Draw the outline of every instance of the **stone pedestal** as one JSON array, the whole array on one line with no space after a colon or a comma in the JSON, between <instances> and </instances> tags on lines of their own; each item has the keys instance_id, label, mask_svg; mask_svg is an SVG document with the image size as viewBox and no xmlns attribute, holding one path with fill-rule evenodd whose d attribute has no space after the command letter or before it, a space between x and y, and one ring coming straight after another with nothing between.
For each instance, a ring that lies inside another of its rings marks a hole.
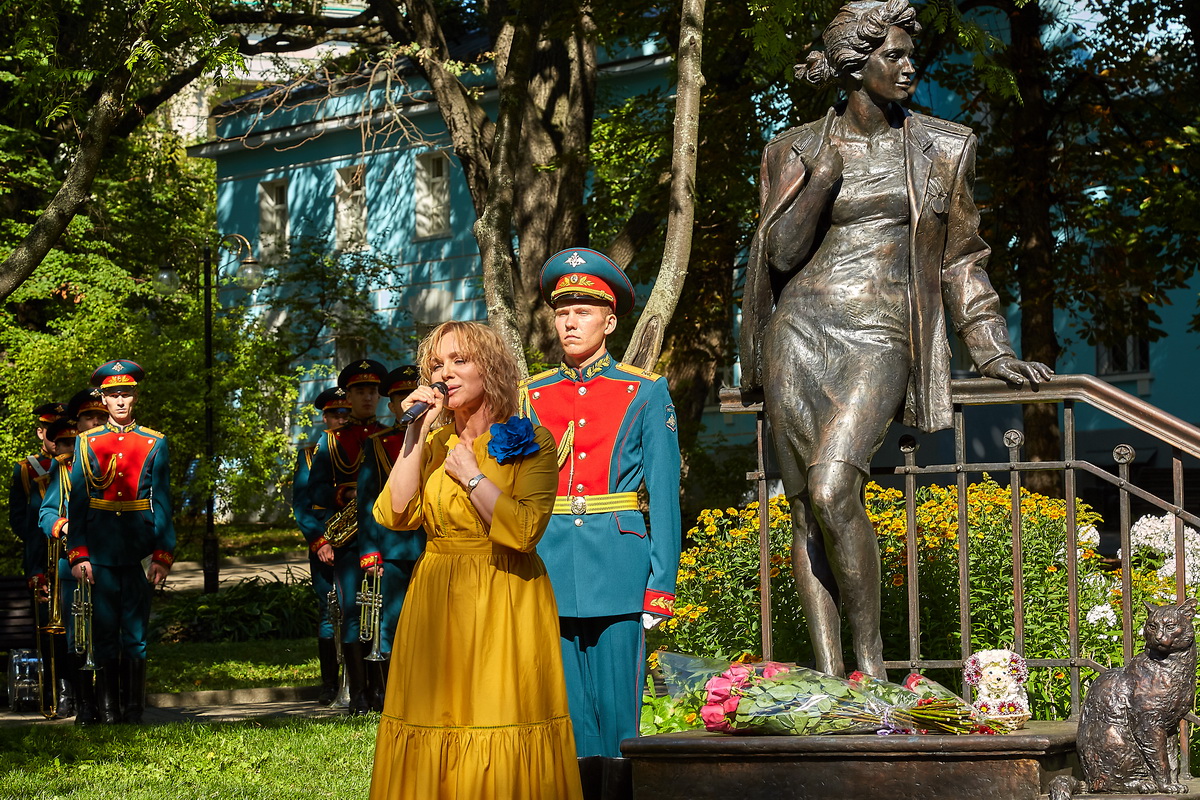
<instances>
[{"instance_id":1,"label":"stone pedestal","mask_svg":"<svg viewBox=\"0 0 1200 800\"><path fill-rule=\"evenodd\" d=\"M638 800L674 798L727 800L731 797L759 797L824 800L963 800L1035 800L1046 792L1050 779L1077 771L1074 722L1030 722L1026 729L1004 736L825 736L769 737L735 736L697 731L629 739L622 743L622 754L633 761L634 797Z\"/></svg>"}]
</instances>

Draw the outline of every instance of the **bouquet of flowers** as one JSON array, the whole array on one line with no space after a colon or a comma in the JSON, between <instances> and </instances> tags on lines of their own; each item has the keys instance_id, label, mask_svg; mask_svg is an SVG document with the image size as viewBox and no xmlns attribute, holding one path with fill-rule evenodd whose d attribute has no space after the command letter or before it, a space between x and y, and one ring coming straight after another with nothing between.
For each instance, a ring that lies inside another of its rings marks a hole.
<instances>
[{"instance_id":1,"label":"bouquet of flowers","mask_svg":"<svg viewBox=\"0 0 1200 800\"><path fill-rule=\"evenodd\" d=\"M709 731L766 735L819 735L858 733L954 734L1007 732L1007 727L985 720L966 702L938 684L917 674L910 675L902 687L857 672L844 679L790 664L771 662L752 664L723 662L663 652L658 660L668 686L678 692L691 693L701 701L700 716Z\"/></svg>"}]
</instances>

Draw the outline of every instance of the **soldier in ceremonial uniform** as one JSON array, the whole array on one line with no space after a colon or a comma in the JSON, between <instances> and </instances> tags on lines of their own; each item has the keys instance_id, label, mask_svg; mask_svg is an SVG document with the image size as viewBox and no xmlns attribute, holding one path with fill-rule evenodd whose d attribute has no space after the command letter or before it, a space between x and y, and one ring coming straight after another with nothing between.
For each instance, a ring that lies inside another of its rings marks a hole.
<instances>
[{"instance_id":1,"label":"soldier in ceremonial uniform","mask_svg":"<svg viewBox=\"0 0 1200 800\"><path fill-rule=\"evenodd\" d=\"M412 531L393 531L377 523L372 512L375 498L381 493L404 441L405 428L398 425L380 430L370 436L358 479L358 496L364 499L358 505L360 566L371 574L381 570L380 591L382 601L379 649L385 660L368 663L368 670L376 671L371 683L375 691L370 699L373 710L382 711L393 640L412 571L424 548L425 536L423 529ZM419 369L414 365L404 365L390 372L379 388L379 393L388 398L388 407L398 421L402 413L400 403L419 383Z\"/></svg>"},{"instance_id":2,"label":"soldier in ceremonial uniform","mask_svg":"<svg viewBox=\"0 0 1200 800\"><path fill-rule=\"evenodd\" d=\"M665 378L620 362L607 352L605 340L634 302L633 288L624 273L603 254L583 247L559 252L545 263L541 277L542 296L554 307L556 330L565 355L559 367L531 377L521 385L523 410L534 422L550 429L558 442L560 480L554 515L538 548L554 587L560 618L568 697L579 757L605 757L602 766L623 772L628 766L617 760L620 740L638 735L645 655L644 631L671 615L680 548L680 459L674 408ZM639 508L637 491L644 482L649 496L649 529ZM581 762L588 774L597 762Z\"/></svg>"},{"instance_id":3,"label":"soldier in ceremonial uniform","mask_svg":"<svg viewBox=\"0 0 1200 800\"><path fill-rule=\"evenodd\" d=\"M176 540L171 511L169 455L166 437L133 421L138 385L144 378L144 370L132 361L121 359L103 363L91 377L111 418L103 426L80 434L71 471L66 528L70 546L68 554L75 579L92 582L94 657L100 667L96 677L101 718L105 722L141 723L144 707L147 629L152 589L166 578L174 559ZM150 558L149 570L143 570L142 561Z\"/></svg>"},{"instance_id":4,"label":"soldier in ceremonial uniform","mask_svg":"<svg viewBox=\"0 0 1200 800\"><path fill-rule=\"evenodd\" d=\"M53 653L53 670L44 662L44 678L54 677L58 701L54 715L63 718L77 715L77 724L84 725L95 720L95 705L89 688L80 689L78 668L83 662L71 652L74 639L69 617L70 602L77 583L71 576L65 547L59 547L56 563L50 564L50 543L61 536L60 526L53 523L59 519L65 523L65 500L69 484L69 469L73 458L77 432L72 410L68 408L68 415L50 424L45 435L54 445L55 455L48 476L45 494L31 505L30 514L38 528L31 539L38 542L32 561L44 573L38 583L47 587L45 602L50 603L49 592L56 590L64 628L63 633L43 633L42 656Z\"/></svg>"},{"instance_id":5,"label":"soldier in ceremonial uniform","mask_svg":"<svg viewBox=\"0 0 1200 800\"><path fill-rule=\"evenodd\" d=\"M318 551L328 543L325 539L332 533L329 526L336 513L345 510L356 499L358 474L368 447L368 437L385 427L374 417L379 398L378 386L387 377L388 369L378 361L364 359L346 366L339 375L338 385L346 394L352 407L349 423L335 431L325 431L320 440L310 468L308 486L314 516L326 527L326 536L314 542ZM360 586L359 544L356 537L338 544L335 536L333 544L335 585L342 614L342 648L350 695L349 714L354 715L366 714L370 709L368 682L364 659L366 652L359 639L359 608L355 599ZM357 515L353 507L347 513L352 524L357 524Z\"/></svg>"},{"instance_id":6,"label":"soldier in ceremonial uniform","mask_svg":"<svg viewBox=\"0 0 1200 800\"><path fill-rule=\"evenodd\" d=\"M294 475L292 504L295 520L308 545L310 571L318 612L318 653L322 685L318 700L321 705L331 705L339 690L339 665L332 618L329 609L328 593L333 589L333 572L334 550L325 540L325 525L314 513L309 484L311 466L318 446L315 442L299 447ZM319 394L312 405L321 413L325 431L336 431L349 422L351 407L345 391L337 387L330 387Z\"/></svg>"},{"instance_id":7,"label":"soldier in ceremonial uniform","mask_svg":"<svg viewBox=\"0 0 1200 800\"><path fill-rule=\"evenodd\" d=\"M10 484L9 507L9 519L12 532L23 544L28 541L30 533L35 530L36 520L29 520L28 512L32 497L36 493L39 498L44 490L53 459L53 442L46 439L47 427L66 413L62 403L53 402L42 404L33 409L35 421L35 433L39 441L39 452L28 456L14 465Z\"/></svg>"}]
</instances>

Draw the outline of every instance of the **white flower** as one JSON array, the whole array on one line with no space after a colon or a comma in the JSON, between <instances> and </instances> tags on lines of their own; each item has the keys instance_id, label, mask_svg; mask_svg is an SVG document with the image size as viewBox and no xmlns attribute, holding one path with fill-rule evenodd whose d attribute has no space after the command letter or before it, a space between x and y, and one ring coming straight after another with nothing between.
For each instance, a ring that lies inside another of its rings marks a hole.
<instances>
[{"instance_id":1,"label":"white flower","mask_svg":"<svg viewBox=\"0 0 1200 800\"><path fill-rule=\"evenodd\" d=\"M1109 604L1098 604L1090 609L1086 615L1086 621L1093 626L1098 626L1102 622L1106 622L1108 627L1114 627L1119 623L1114 609Z\"/></svg>"},{"instance_id":2,"label":"white flower","mask_svg":"<svg viewBox=\"0 0 1200 800\"><path fill-rule=\"evenodd\" d=\"M1077 544L1093 547L1099 545L1099 533L1094 525L1089 525L1078 529L1077 534Z\"/></svg>"}]
</instances>

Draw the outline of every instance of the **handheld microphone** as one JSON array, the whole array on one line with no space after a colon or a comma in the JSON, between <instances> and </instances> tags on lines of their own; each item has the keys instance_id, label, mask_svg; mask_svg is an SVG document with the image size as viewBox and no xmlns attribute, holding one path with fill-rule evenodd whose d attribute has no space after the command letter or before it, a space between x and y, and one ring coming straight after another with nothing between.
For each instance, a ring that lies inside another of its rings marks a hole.
<instances>
[{"instance_id":1,"label":"handheld microphone","mask_svg":"<svg viewBox=\"0 0 1200 800\"><path fill-rule=\"evenodd\" d=\"M410 424L418 419L422 416L432 407L432 403L420 402L416 402L408 409L403 413L398 421L398 426L402 426ZM434 389L440 394L444 396L448 396L448 386L443 382L439 381L431 384L430 388Z\"/></svg>"}]
</instances>

